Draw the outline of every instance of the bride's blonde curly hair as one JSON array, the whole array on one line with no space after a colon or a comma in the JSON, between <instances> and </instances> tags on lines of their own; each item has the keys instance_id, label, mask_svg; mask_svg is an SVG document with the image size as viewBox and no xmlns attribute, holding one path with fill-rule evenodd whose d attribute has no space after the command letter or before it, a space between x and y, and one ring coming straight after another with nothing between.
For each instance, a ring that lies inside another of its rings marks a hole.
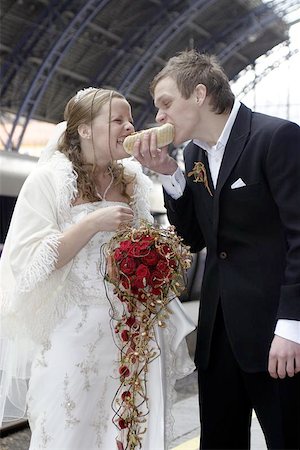
<instances>
[{"instance_id":1,"label":"bride's blonde curly hair","mask_svg":"<svg viewBox=\"0 0 300 450\"><path fill-rule=\"evenodd\" d=\"M99 201L99 195L97 194L96 181L94 175L94 166L86 163L83 158L78 130L79 125L84 124L91 124L94 118L98 116L103 106L109 102L109 115L108 126L110 131L111 104L112 98L120 98L126 100L124 96L117 91L106 89L89 88L81 91L71 98L67 104L64 113L64 117L67 122L66 130L63 134L59 142L58 149L73 163L73 168L77 175L77 184L78 194L82 199L90 201ZM112 159L108 167L113 177L113 185L121 185L121 194L129 200L130 198L126 191L127 185L133 181L134 177L130 177L125 174L123 165Z\"/></svg>"}]
</instances>

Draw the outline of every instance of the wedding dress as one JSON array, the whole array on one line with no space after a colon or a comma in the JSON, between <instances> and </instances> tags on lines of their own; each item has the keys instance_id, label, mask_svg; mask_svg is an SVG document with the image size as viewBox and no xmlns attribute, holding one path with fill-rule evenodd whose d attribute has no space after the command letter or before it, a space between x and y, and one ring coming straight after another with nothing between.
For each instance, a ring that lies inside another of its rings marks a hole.
<instances>
[{"instance_id":1,"label":"wedding dress","mask_svg":"<svg viewBox=\"0 0 300 450\"><path fill-rule=\"evenodd\" d=\"M117 449L116 438L119 432L113 421L112 403L120 382L118 374L118 349L113 340L113 322L111 318L113 308L118 309L120 301L113 294L111 286L104 282L103 275L105 262L101 247L113 236L112 232L98 232L74 258L66 280L73 284L81 286L81 300L68 308L64 316L41 345L33 360L27 398L29 423L32 433L30 450L110 450ZM160 357L151 362L149 366L147 389L150 411L147 417L147 430L142 442L142 450L166 450L171 437L172 425L171 409L175 380L190 373L194 368L188 354L184 336L194 328L193 324L186 316L178 299L173 299L170 304L172 312L167 328L157 328L156 332L160 350ZM71 208L71 220L65 221L61 230L65 230L72 224L77 222L95 209L124 203L105 201L76 205Z\"/></svg>"},{"instance_id":2,"label":"wedding dress","mask_svg":"<svg viewBox=\"0 0 300 450\"><path fill-rule=\"evenodd\" d=\"M112 232L98 232L72 260L60 269L55 269L57 250L62 234L68 227L96 209L121 204L105 200L72 206L77 194L77 177L71 162L61 153L56 150L58 137L65 128L65 124L59 124L57 134L45 149L38 166L27 178L19 195L0 261L1 277L0 382L0 422L28 416L32 434L30 450L117 450L116 438L124 440L122 434L113 422L114 416L113 402L120 383L118 368L119 351L114 341L114 329L112 316L120 307L120 301L113 295L112 286L104 282L105 259L101 248L112 238ZM186 375L194 370L194 365L188 355L185 338L195 327L185 313L179 300L175 298L169 303L170 315L166 328L156 327L156 337L161 355L150 363L147 375L147 396L149 400L149 413L146 417L146 432L142 437L142 450L166 450L171 439L172 425L171 409L176 379ZM126 174L134 175L136 184L131 205L134 213L134 227L139 226L140 220L152 221L148 197L151 181L143 174L139 163L126 159L123 163Z\"/></svg>"}]
</instances>

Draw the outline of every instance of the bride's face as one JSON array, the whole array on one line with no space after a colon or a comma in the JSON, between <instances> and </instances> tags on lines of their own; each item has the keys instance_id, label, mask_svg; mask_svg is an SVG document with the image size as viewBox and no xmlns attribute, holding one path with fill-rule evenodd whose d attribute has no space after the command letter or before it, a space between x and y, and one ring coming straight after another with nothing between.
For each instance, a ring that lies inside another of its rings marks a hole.
<instances>
[{"instance_id":1,"label":"bride's face","mask_svg":"<svg viewBox=\"0 0 300 450\"><path fill-rule=\"evenodd\" d=\"M112 98L111 105L111 112L109 115L109 102L102 106L100 114L92 121L91 131L93 138L92 142L95 151L96 163L124 158L129 156L125 151L123 147L123 142L126 136L134 132L133 122L130 105L125 99L119 98Z\"/></svg>"}]
</instances>

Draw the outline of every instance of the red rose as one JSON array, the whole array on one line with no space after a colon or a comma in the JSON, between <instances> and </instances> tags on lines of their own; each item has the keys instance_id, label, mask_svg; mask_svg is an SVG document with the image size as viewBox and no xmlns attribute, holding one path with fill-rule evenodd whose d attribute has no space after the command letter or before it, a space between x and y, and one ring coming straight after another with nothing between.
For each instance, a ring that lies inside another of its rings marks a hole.
<instances>
[{"instance_id":1,"label":"red rose","mask_svg":"<svg viewBox=\"0 0 300 450\"><path fill-rule=\"evenodd\" d=\"M155 270L151 275L150 279L149 280L149 285L153 288L157 288L161 286L164 282L164 276L157 270Z\"/></svg>"},{"instance_id":2,"label":"red rose","mask_svg":"<svg viewBox=\"0 0 300 450\"><path fill-rule=\"evenodd\" d=\"M136 270L136 276L133 283L134 288L144 289L147 285L151 274L149 269L146 265L142 264L140 264Z\"/></svg>"},{"instance_id":3,"label":"red rose","mask_svg":"<svg viewBox=\"0 0 300 450\"><path fill-rule=\"evenodd\" d=\"M136 272L136 277L139 279L143 279L147 280L150 276L150 272L147 266L143 264L141 264L137 267Z\"/></svg>"},{"instance_id":4,"label":"red rose","mask_svg":"<svg viewBox=\"0 0 300 450\"><path fill-rule=\"evenodd\" d=\"M145 252L146 251L142 248L141 248L139 243L138 242L136 243L132 243L131 247L128 250L128 255L134 257L142 257Z\"/></svg>"},{"instance_id":5,"label":"red rose","mask_svg":"<svg viewBox=\"0 0 300 450\"><path fill-rule=\"evenodd\" d=\"M131 398L131 393L128 391L124 391L121 396L122 400L125 401L126 401L126 400Z\"/></svg>"},{"instance_id":6,"label":"red rose","mask_svg":"<svg viewBox=\"0 0 300 450\"><path fill-rule=\"evenodd\" d=\"M141 250L147 250L145 249L152 247L150 246L154 243L154 239L153 238L149 236L145 236L139 243L139 246Z\"/></svg>"},{"instance_id":7,"label":"red rose","mask_svg":"<svg viewBox=\"0 0 300 450\"><path fill-rule=\"evenodd\" d=\"M119 374L123 377L128 377L130 374L129 368L126 366L124 365L120 367L119 370Z\"/></svg>"},{"instance_id":8,"label":"red rose","mask_svg":"<svg viewBox=\"0 0 300 450\"><path fill-rule=\"evenodd\" d=\"M159 249L160 249L160 253L163 255L167 255L171 253L171 248L166 244L162 245L161 245Z\"/></svg>"},{"instance_id":9,"label":"red rose","mask_svg":"<svg viewBox=\"0 0 300 450\"><path fill-rule=\"evenodd\" d=\"M174 259L170 259L169 262L169 266L173 269L177 268L177 261Z\"/></svg>"},{"instance_id":10,"label":"red rose","mask_svg":"<svg viewBox=\"0 0 300 450\"><path fill-rule=\"evenodd\" d=\"M129 340L129 335L128 330L123 330L121 333L121 339L126 342Z\"/></svg>"},{"instance_id":11,"label":"red rose","mask_svg":"<svg viewBox=\"0 0 300 450\"><path fill-rule=\"evenodd\" d=\"M120 429L124 429L127 428L127 424L125 420L122 418L121 417L118 421L118 422Z\"/></svg>"},{"instance_id":12,"label":"red rose","mask_svg":"<svg viewBox=\"0 0 300 450\"><path fill-rule=\"evenodd\" d=\"M133 274L135 270L136 264L133 258L125 257L127 258L124 258L120 265L120 268L122 272L128 275L129 275Z\"/></svg>"},{"instance_id":13,"label":"red rose","mask_svg":"<svg viewBox=\"0 0 300 450\"><path fill-rule=\"evenodd\" d=\"M145 278L138 278L136 277L133 282L132 291L132 292L135 296L138 295L140 289L144 289L147 283Z\"/></svg>"},{"instance_id":14,"label":"red rose","mask_svg":"<svg viewBox=\"0 0 300 450\"><path fill-rule=\"evenodd\" d=\"M129 316L126 321L126 324L130 327L132 327L135 323L135 317L131 316Z\"/></svg>"},{"instance_id":15,"label":"red rose","mask_svg":"<svg viewBox=\"0 0 300 450\"><path fill-rule=\"evenodd\" d=\"M151 293L154 295L160 296L162 292L161 288L155 287L157 288L153 287L152 286Z\"/></svg>"},{"instance_id":16,"label":"red rose","mask_svg":"<svg viewBox=\"0 0 300 450\"><path fill-rule=\"evenodd\" d=\"M151 249L148 254L143 257L143 262L148 265L152 266L156 264L158 261L160 256L158 254L156 250L152 249Z\"/></svg>"},{"instance_id":17,"label":"red rose","mask_svg":"<svg viewBox=\"0 0 300 450\"><path fill-rule=\"evenodd\" d=\"M141 278L137 278L133 281L132 290L132 294L134 295L135 299L137 299L142 302L146 302L147 300L144 290L145 288L145 279Z\"/></svg>"},{"instance_id":18,"label":"red rose","mask_svg":"<svg viewBox=\"0 0 300 450\"><path fill-rule=\"evenodd\" d=\"M137 283L136 285L136 279L134 279L131 287L131 292L134 296L138 295L139 289L140 288L144 286L140 283Z\"/></svg>"},{"instance_id":19,"label":"red rose","mask_svg":"<svg viewBox=\"0 0 300 450\"><path fill-rule=\"evenodd\" d=\"M127 252L131 246L132 244L133 243L129 240L124 240L126 241L122 241L120 244L120 247L119 248L124 251Z\"/></svg>"},{"instance_id":20,"label":"red rose","mask_svg":"<svg viewBox=\"0 0 300 450\"><path fill-rule=\"evenodd\" d=\"M168 262L164 259L162 259L157 263L156 270L162 273L160 274L163 276L165 276L169 274L169 266Z\"/></svg>"}]
</instances>

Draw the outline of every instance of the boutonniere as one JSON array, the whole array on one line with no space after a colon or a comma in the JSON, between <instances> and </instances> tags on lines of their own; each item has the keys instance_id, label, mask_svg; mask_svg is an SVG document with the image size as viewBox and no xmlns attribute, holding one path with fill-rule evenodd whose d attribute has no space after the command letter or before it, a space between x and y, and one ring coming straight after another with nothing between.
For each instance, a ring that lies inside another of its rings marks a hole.
<instances>
[{"instance_id":1,"label":"boutonniere","mask_svg":"<svg viewBox=\"0 0 300 450\"><path fill-rule=\"evenodd\" d=\"M196 183L201 182L199 183L204 183L205 188L206 188L211 196L213 196L213 195L208 184L208 180L205 167L203 163L199 161L194 163L194 165L193 170L188 173L188 177L194 176L194 180L192 180Z\"/></svg>"}]
</instances>

